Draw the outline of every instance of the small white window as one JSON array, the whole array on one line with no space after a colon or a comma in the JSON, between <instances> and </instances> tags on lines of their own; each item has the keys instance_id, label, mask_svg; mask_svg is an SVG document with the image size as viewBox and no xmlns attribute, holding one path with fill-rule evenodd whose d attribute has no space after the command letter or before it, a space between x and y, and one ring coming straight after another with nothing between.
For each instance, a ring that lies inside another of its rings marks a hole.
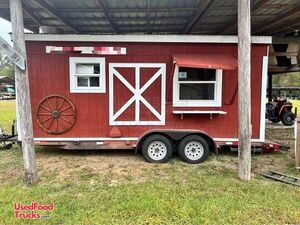
<instances>
[{"instance_id":1,"label":"small white window","mask_svg":"<svg viewBox=\"0 0 300 225\"><path fill-rule=\"evenodd\" d=\"M217 69L193 68L188 68L180 67L176 66L174 71L173 94L173 106L178 107L221 107L222 89L222 70Z\"/></svg>"},{"instance_id":2,"label":"small white window","mask_svg":"<svg viewBox=\"0 0 300 225\"><path fill-rule=\"evenodd\" d=\"M85 57L70 57L69 61L70 69L70 93L106 93L105 72L105 58Z\"/></svg>"}]
</instances>

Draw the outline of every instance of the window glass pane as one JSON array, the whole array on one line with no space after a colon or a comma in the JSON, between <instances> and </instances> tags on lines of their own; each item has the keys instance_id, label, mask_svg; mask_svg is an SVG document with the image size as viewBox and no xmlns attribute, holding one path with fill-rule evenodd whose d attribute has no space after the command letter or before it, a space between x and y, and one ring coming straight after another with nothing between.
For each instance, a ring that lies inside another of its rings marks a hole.
<instances>
[{"instance_id":1,"label":"window glass pane","mask_svg":"<svg viewBox=\"0 0 300 225\"><path fill-rule=\"evenodd\" d=\"M11 87L7 87L7 92L14 93L15 92L14 88Z\"/></svg>"},{"instance_id":2,"label":"window glass pane","mask_svg":"<svg viewBox=\"0 0 300 225\"><path fill-rule=\"evenodd\" d=\"M95 64L94 67L94 74L100 74L100 64Z\"/></svg>"},{"instance_id":3,"label":"window glass pane","mask_svg":"<svg viewBox=\"0 0 300 225\"><path fill-rule=\"evenodd\" d=\"M100 64L89 64L80 63L76 64L76 74L100 74Z\"/></svg>"},{"instance_id":4,"label":"window glass pane","mask_svg":"<svg viewBox=\"0 0 300 225\"><path fill-rule=\"evenodd\" d=\"M185 84L180 84L180 88L179 99L182 100L214 100L214 94L215 84L203 84L187 83L183 83Z\"/></svg>"},{"instance_id":5,"label":"window glass pane","mask_svg":"<svg viewBox=\"0 0 300 225\"><path fill-rule=\"evenodd\" d=\"M99 77L90 77L90 87L99 87L100 85L99 86L100 81L99 83Z\"/></svg>"},{"instance_id":6,"label":"window glass pane","mask_svg":"<svg viewBox=\"0 0 300 225\"><path fill-rule=\"evenodd\" d=\"M181 67L179 69L179 73L178 75L179 81L215 81L216 79L216 70L212 69L193 68L189 68Z\"/></svg>"},{"instance_id":7,"label":"window glass pane","mask_svg":"<svg viewBox=\"0 0 300 225\"><path fill-rule=\"evenodd\" d=\"M77 77L77 83L78 87L88 87L88 79L90 78L86 77Z\"/></svg>"}]
</instances>

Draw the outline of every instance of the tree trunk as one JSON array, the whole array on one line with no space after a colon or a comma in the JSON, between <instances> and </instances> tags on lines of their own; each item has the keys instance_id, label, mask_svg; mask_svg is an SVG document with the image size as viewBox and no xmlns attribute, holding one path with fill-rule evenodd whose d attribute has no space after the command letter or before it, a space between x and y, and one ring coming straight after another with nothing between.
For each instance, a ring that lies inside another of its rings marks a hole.
<instances>
[{"instance_id":1,"label":"tree trunk","mask_svg":"<svg viewBox=\"0 0 300 225\"><path fill-rule=\"evenodd\" d=\"M251 176L251 91L250 87L251 81L251 36L250 29L251 31L250 10L250 0L239 0L238 3L238 117L239 127L238 158L238 175L240 179L245 180L250 180Z\"/></svg>"},{"instance_id":2,"label":"tree trunk","mask_svg":"<svg viewBox=\"0 0 300 225\"><path fill-rule=\"evenodd\" d=\"M23 157L24 162L25 178L26 183L30 185L37 182L36 164L35 157L35 152L33 136L32 119L30 100L29 84L28 77L28 72L27 67L24 72L15 65L16 92L17 100L17 117L19 125L20 130L18 131L21 136ZM26 54L24 34L23 14L22 9L22 0L10 0L10 11L12 30L12 34L14 46L15 50L21 54L26 60Z\"/></svg>"}]
</instances>

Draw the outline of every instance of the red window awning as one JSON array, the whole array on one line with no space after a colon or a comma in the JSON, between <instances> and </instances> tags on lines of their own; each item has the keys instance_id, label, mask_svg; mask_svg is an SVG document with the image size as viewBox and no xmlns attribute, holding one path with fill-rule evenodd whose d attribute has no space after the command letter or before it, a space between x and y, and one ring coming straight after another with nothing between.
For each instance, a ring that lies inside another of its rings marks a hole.
<instances>
[{"instance_id":1,"label":"red window awning","mask_svg":"<svg viewBox=\"0 0 300 225\"><path fill-rule=\"evenodd\" d=\"M175 55L173 56L174 62L175 63L180 67L201 68L215 69L232 70L236 70L237 68L237 60L234 58L230 56L226 55L221 55L201 54L183 54L181 55Z\"/></svg>"}]
</instances>

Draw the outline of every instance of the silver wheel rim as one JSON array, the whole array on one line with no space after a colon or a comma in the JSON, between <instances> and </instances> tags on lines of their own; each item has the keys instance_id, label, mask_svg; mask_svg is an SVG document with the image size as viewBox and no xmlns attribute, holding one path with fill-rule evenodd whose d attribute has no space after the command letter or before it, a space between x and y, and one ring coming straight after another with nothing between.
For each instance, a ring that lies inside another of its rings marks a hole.
<instances>
[{"instance_id":1,"label":"silver wheel rim","mask_svg":"<svg viewBox=\"0 0 300 225\"><path fill-rule=\"evenodd\" d=\"M204 153L204 149L202 144L200 142L196 141L191 141L187 143L184 149L184 152L187 158L191 160L198 160L202 157Z\"/></svg>"},{"instance_id":2,"label":"silver wheel rim","mask_svg":"<svg viewBox=\"0 0 300 225\"><path fill-rule=\"evenodd\" d=\"M163 159L167 154L167 148L165 144L163 142L159 141L153 141L148 147L148 154L151 159L158 161Z\"/></svg>"}]
</instances>

